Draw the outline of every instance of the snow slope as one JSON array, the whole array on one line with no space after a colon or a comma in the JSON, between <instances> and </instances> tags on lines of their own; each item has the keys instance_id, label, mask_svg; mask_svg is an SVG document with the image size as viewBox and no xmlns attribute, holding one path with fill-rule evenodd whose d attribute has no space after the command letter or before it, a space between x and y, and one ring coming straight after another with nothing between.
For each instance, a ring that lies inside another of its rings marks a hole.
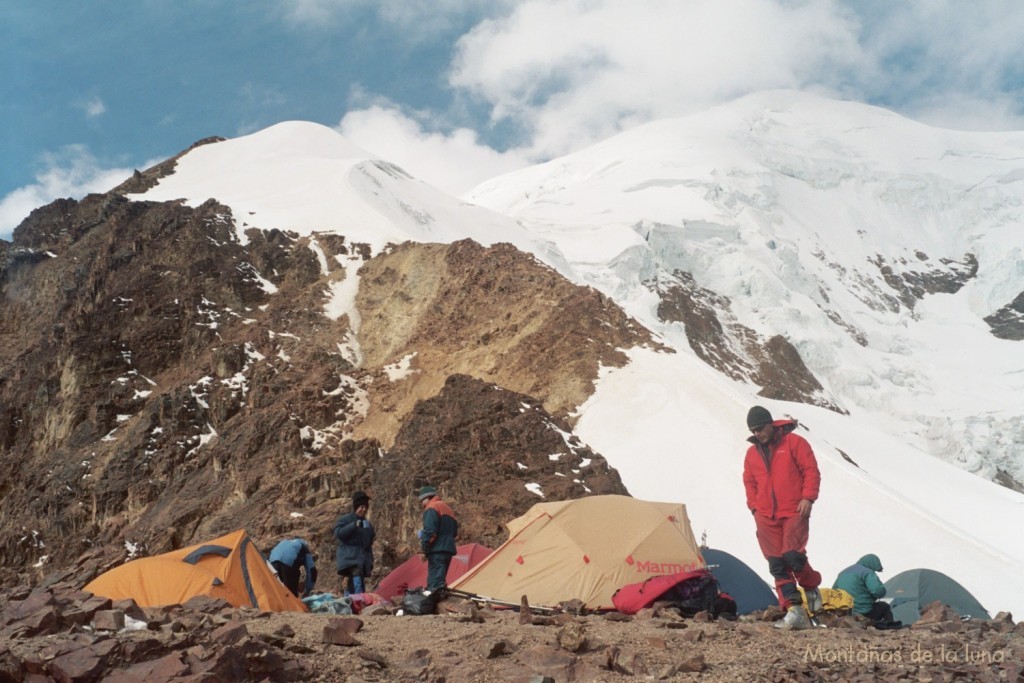
<instances>
[{"instance_id":1,"label":"snow slope","mask_svg":"<svg viewBox=\"0 0 1024 683\"><path fill-rule=\"evenodd\" d=\"M1024 523L1024 497L962 470L991 478L1000 470L1024 474L1024 345L993 337L982 319L1024 291L1021 209L1024 192L1024 133L977 134L933 129L872 107L784 91L757 94L695 116L647 124L575 154L489 181L466 197L519 219L536 233L554 241L585 281L608 294L682 353L666 358L635 349L631 365L608 373L580 414L576 432L618 468L631 492L638 497L686 501L696 533L763 569L740 480L747 408L755 402L801 419L822 463L823 483L810 546L811 561L829 578L868 551L880 554L889 574L922 565L948 572L994 609L1024 610L1024 551L1014 531ZM738 320L763 334L789 337L825 388L850 415L759 399L752 388L723 379L689 354L684 330L656 318L657 299L644 282L677 269L692 273L698 284L729 297ZM881 254L896 266L920 263L919 253L960 261L968 251L978 257L978 276L955 294L929 295L912 310L888 308L882 295L889 291L871 260ZM865 347L829 319L830 311L864 334Z\"/></svg>"},{"instance_id":2,"label":"snow slope","mask_svg":"<svg viewBox=\"0 0 1024 683\"><path fill-rule=\"evenodd\" d=\"M133 198L157 201L184 199L189 206L197 206L211 197L232 208L239 242L246 243L245 230L251 228L292 230L302 236L325 231L346 235L348 241L368 244L376 255L386 244L410 241L445 243L470 238L485 246L506 241L527 252L542 254L545 261L561 269L566 267L557 250L525 231L515 220L455 198L406 174L402 169L355 146L328 127L309 122L295 121L280 123L247 136L196 147L179 159L173 174L162 179L157 186Z\"/></svg>"},{"instance_id":3,"label":"snow slope","mask_svg":"<svg viewBox=\"0 0 1024 683\"><path fill-rule=\"evenodd\" d=\"M932 129L877 109L788 91L751 96L697 116L648 124L567 157L489 181L460 201L406 175L319 125L291 121L236 140L198 147L180 158L176 171L139 199L184 199L195 206L211 196L231 207L241 240L247 227L336 232L379 249L389 242L473 239L483 244L510 241L576 281L603 290L679 353L632 349L628 366L604 372L591 399L578 409L577 433L618 469L635 497L686 503L697 535L742 558L766 576L740 480L747 407L762 402L777 416L792 414L806 424L823 472L822 496L815 508L809 554L828 580L867 551L881 555L888 576L913 566L941 569L968 587L990 609L1024 614L1024 552L1015 532L1024 522L1024 496L986 481L998 468L1022 472L1024 345L994 338L981 319L1024 290L1020 208L1024 193L1024 134L972 134ZM691 353L682 326L657 320L658 297L644 282L677 269L692 273L698 284L730 297L737 320L765 335L784 334L848 416L819 408L758 399L754 386L726 379ZM897 270L920 263L919 251L933 262L976 254L979 274L956 294L930 295L911 309L886 306L886 286L869 260L882 254ZM829 314L857 329L868 343L862 347Z\"/></svg>"}]
</instances>

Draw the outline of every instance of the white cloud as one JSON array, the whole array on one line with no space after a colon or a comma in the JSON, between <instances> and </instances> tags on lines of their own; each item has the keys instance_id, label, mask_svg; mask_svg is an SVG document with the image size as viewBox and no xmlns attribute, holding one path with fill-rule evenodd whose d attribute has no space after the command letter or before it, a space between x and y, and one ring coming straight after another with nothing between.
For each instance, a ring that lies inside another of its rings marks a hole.
<instances>
[{"instance_id":1,"label":"white cloud","mask_svg":"<svg viewBox=\"0 0 1024 683\"><path fill-rule=\"evenodd\" d=\"M867 96L886 102L903 113L926 122L953 128L980 130L1024 130L1024 70L1024 43L1018 37L1024 33L1024 13L1016 0L985 0L973 3L964 3L953 0L918 1L887 4L881 18L865 12L862 43L879 65L875 79L864 83Z\"/></svg>"},{"instance_id":2,"label":"white cloud","mask_svg":"<svg viewBox=\"0 0 1024 683\"><path fill-rule=\"evenodd\" d=\"M308 25L315 25L331 19L333 15L347 7L361 4L363 0L286 0L284 4L285 16L291 21L297 24Z\"/></svg>"},{"instance_id":3,"label":"white cloud","mask_svg":"<svg viewBox=\"0 0 1024 683\"><path fill-rule=\"evenodd\" d=\"M285 18L293 24L307 28L314 28L355 21L361 12L373 12L378 20L400 33L404 42L413 42L430 38L455 29L469 19L502 13L517 4L516 0L289 0L284 4Z\"/></svg>"},{"instance_id":4,"label":"white cloud","mask_svg":"<svg viewBox=\"0 0 1024 683\"><path fill-rule=\"evenodd\" d=\"M532 134L532 148L541 156L560 154L650 119L682 115L755 90L775 88L802 88L819 81L822 68L847 73L867 61L857 42L857 23L834 2L785 3L762 0L736 0L715 3L656 0L645 2L547 2L533 0L520 4L508 18L484 21L460 39L449 82L492 104L493 120L511 120Z\"/></svg>"},{"instance_id":5,"label":"white cloud","mask_svg":"<svg viewBox=\"0 0 1024 683\"><path fill-rule=\"evenodd\" d=\"M913 119L936 127L960 130L993 131L1024 130L1024 115L1020 108L1020 101L1010 94L1000 93L981 95L970 92L958 92L947 91L920 97L905 107L903 113Z\"/></svg>"},{"instance_id":6,"label":"white cloud","mask_svg":"<svg viewBox=\"0 0 1024 683\"><path fill-rule=\"evenodd\" d=\"M89 193L109 191L132 174L133 169L117 168L102 168L90 152L83 145L70 145L55 153L47 153L42 160L43 169L35 175L35 182L10 192L0 200L0 238L9 239L13 230L32 210L59 198L66 197L79 198Z\"/></svg>"},{"instance_id":7,"label":"white cloud","mask_svg":"<svg viewBox=\"0 0 1024 683\"><path fill-rule=\"evenodd\" d=\"M389 103L350 113L343 120L342 131L360 145L394 159L412 173L448 189L461 185L459 167L478 167L480 179L495 166L500 173L520 163L534 163L578 149L649 120L680 116L759 90L791 88L879 104L932 125L964 129L1019 129L1024 127L1024 81L1019 66L1024 60L1024 12L1015 11L1017 0L984 0L970 5L952 0L910 0L900 3L841 0L724 0L712 3L695 0L592 0L528 0L495 4L487 17L458 40L448 79L455 97L448 116L463 115L463 124L477 128L457 108L468 103L486 108L494 130L517 131L518 139L506 141L513 151L491 153L467 127L446 135L431 132L440 126L418 125L427 118ZM481 3L455 0L439 5L420 2L383 2L377 10L381 19L411 28L448 15L483 9ZM316 7L364 5L361 0L318 1ZM436 158L441 152L455 155L448 164ZM445 165L450 171L437 176L429 175Z\"/></svg>"},{"instance_id":8,"label":"white cloud","mask_svg":"<svg viewBox=\"0 0 1024 683\"><path fill-rule=\"evenodd\" d=\"M393 106L376 104L367 108L349 112L341 119L338 129L344 136L357 145L398 165L412 175L454 195L459 195L487 179L528 165L529 161L520 151L499 152L479 142L475 131L461 127L446 133L425 131L420 123L399 111Z\"/></svg>"},{"instance_id":9,"label":"white cloud","mask_svg":"<svg viewBox=\"0 0 1024 683\"><path fill-rule=\"evenodd\" d=\"M87 100L81 101L76 105L83 110L88 118L95 118L100 116L106 112L106 106L102 99L97 96L93 96Z\"/></svg>"}]
</instances>

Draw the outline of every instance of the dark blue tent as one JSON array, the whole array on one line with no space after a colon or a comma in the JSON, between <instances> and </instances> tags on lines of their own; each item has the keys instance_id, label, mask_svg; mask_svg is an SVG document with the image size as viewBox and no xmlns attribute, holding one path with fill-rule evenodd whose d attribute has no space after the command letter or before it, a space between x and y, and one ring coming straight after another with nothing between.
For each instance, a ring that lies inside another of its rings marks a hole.
<instances>
[{"instance_id":1,"label":"dark blue tent","mask_svg":"<svg viewBox=\"0 0 1024 683\"><path fill-rule=\"evenodd\" d=\"M732 596L736 601L738 614L747 614L760 611L778 603L777 596L769 585L750 567L734 556L724 551L703 547L700 551L709 569L717 580L722 590Z\"/></svg>"},{"instance_id":2,"label":"dark blue tent","mask_svg":"<svg viewBox=\"0 0 1024 683\"><path fill-rule=\"evenodd\" d=\"M989 620L991 617L977 599L964 587L948 576L938 571L927 569L914 569L899 573L884 583L887 592L885 598L889 600L895 619L909 625L920 619L922 609L936 600L955 610L960 616L974 619Z\"/></svg>"}]
</instances>

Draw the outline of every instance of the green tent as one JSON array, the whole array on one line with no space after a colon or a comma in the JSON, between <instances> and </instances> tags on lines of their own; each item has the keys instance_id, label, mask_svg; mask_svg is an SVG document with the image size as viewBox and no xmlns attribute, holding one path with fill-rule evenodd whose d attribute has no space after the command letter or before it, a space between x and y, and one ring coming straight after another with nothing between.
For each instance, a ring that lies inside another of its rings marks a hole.
<instances>
[{"instance_id":1,"label":"green tent","mask_svg":"<svg viewBox=\"0 0 1024 683\"><path fill-rule=\"evenodd\" d=\"M737 611L740 615L763 611L768 607L778 604L777 596L770 586L750 567L741 560L727 552L702 546L700 550L707 566L718 582L721 589L733 597L737 604Z\"/></svg>"},{"instance_id":2,"label":"green tent","mask_svg":"<svg viewBox=\"0 0 1024 683\"><path fill-rule=\"evenodd\" d=\"M920 568L901 572L884 583L887 591L886 598L890 600L894 618L909 626L920 618L922 609L934 601L939 601L956 611L961 617L974 619L991 620L990 616L977 599L963 586L945 574L934 570Z\"/></svg>"}]
</instances>

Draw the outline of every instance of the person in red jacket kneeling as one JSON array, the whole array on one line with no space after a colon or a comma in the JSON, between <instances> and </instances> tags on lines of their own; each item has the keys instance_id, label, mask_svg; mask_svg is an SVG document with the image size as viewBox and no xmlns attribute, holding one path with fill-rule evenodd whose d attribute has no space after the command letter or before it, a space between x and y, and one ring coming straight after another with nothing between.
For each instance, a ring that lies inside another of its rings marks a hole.
<instances>
[{"instance_id":1,"label":"person in red jacket kneeling","mask_svg":"<svg viewBox=\"0 0 1024 683\"><path fill-rule=\"evenodd\" d=\"M806 552L811 511L819 493L820 475L814 454L809 443L795 432L796 420L774 420L768 410L761 406L754 406L748 411L747 424L752 436L747 439L751 444L746 453L743 476L747 505L755 519L758 543L774 579L780 606L787 612L777 627L799 629L811 627L797 584L804 589L811 614L821 609L821 599L818 589L823 577L809 563Z\"/></svg>"}]
</instances>

